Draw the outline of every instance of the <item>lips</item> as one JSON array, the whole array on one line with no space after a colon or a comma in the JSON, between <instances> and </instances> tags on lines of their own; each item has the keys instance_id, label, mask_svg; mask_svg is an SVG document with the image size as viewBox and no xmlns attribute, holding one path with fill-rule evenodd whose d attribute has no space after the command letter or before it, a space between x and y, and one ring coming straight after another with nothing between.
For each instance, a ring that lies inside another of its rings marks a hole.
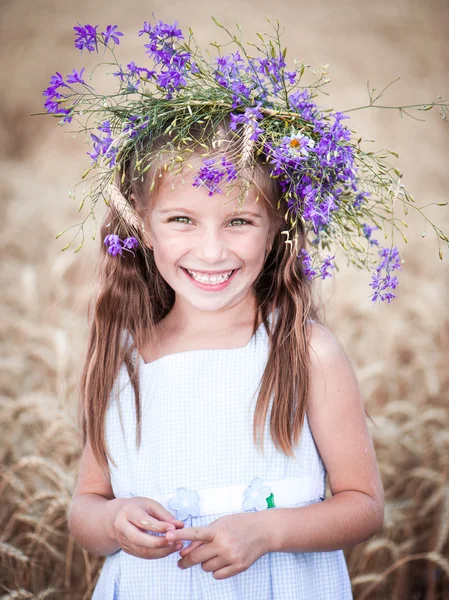
<instances>
[{"instance_id":1,"label":"lips","mask_svg":"<svg viewBox=\"0 0 449 600\"><path fill-rule=\"evenodd\" d=\"M213 291L211 290L218 291L225 288L233 278L238 269L226 271L215 272L211 274L210 272L191 271L183 267L180 267L194 284L204 290ZM226 275L229 274L227 278L220 277L220 275ZM196 277L192 274L199 275Z\"/></svg>"}]
</instances>

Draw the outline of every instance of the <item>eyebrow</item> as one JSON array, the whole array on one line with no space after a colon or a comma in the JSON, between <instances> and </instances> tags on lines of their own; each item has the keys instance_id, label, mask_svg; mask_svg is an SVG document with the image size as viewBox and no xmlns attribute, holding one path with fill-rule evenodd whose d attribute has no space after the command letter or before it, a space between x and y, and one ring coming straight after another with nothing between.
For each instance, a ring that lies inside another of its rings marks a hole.
<instances>
[{"instance_id":1,"label":"eyebrow","mask_svg":"<svg viewBox=\"0 0 449 600\"><path fill-rule=\"evenodd\" d=\"M184 207L176 207L172 208L165 209L160 211L160 214L165 214L173 212L179 212L184 213L195 214L194 212L190 211ZM228 216L242 217L240 216L250 216L257 219L262 219L262 215L249 211L240 211L242 212L232 213Z\"/></svg>"}]
</instances>

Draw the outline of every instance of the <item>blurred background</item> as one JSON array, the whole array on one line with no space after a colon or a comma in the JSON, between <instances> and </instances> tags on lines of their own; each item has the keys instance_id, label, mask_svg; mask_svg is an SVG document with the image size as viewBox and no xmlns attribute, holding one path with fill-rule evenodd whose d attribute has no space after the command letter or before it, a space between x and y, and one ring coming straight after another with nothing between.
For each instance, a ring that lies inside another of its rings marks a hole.
<instances>
[{"instance_id":1,"label":"blurred background","mask_svg":"<svg viewBox=\"0 0 449 600\"><path fill-rule=\"evenodd\" d=\"M69 134L70 126L58 127L55 117L29 115L43 111L43 93L52 75L86 67L86 75L99 58L74 49L74 24L117 25L124 34L117 52L120 62L144 64L144 39L136 35L145 20L177 21L185 32L190 25L201 48L205 49L210 41L226 41L210 16L234 31L236 22L242 27L244 40L255 41L256 32L268 32L267 18L286 26L283 41L291 67L294 57L316 69L328 63L331 82L317 102L338 111L368 104L367 83L379 91L397 77L401 77L377 103L389 106L410 105L449 97L449 4L447 0L396 0L324 2L250 0L145 2L132 0L122 3L55 0L0 0L0 61L2 85L0 124L1 331L0 546L0 598L89 599L103 559L85 553L67 534L66 510L73 490L82 443L77 424L78 383L87 334L86 306L93 286L99 242L86 238L81 252L61 251L75 230L55 241L58 232L80 221L77 202L69 198L69 191L90 163L83 137ZM404 260L396 300L376 307L370 303L370 273L348 268L341 254L338 273L316 286L327 325L342 342L354 366L373 422L369 421L386 495L384 530L369 541L345 550L355 599L449 599L449 397L448 250L443 247L443 260L438 259L438 240L432 228L416 210L404 217L400 206L397 215L406 219L408 244L394 237ZM391 161L403 175L402 182L420 206L449 200L449 126L436 109L401 117L398 110L369 109L352 112L348 124L363 138L373 140L371 150L389 149L400 155ZM448 235L449 207L428 206L424 213ZM98 221L104 207L98 206Z\"/></svg>"}]
</instances>

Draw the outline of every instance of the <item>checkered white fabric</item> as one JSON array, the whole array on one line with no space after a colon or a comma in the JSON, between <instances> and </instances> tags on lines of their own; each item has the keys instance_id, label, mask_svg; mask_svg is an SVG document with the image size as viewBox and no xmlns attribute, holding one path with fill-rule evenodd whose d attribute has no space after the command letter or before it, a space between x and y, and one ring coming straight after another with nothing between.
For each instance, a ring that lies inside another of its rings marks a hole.
<instances>
[{"instance_id":1,"label":"checkered white fabric","mask_svg":"<svg viewBox=\"0 0 449 600\"><path fill-rule=\"evenodd\" d=\"M321 481L319 497L290 503L289 507L302 506L325 500L326 471L313 439L306 416L294 458L286 456L274 446L269 433L269 410L265 428L263 454L255 448L252 438L252 427L257 391L268 356L268 336L262 324L247 346L236 349L193 350L170 354L148 364L141 362L142 440L140 450L136 449L134 396L124 364L111 396L106 419L106 442L117 467L109 463L112 486L116 498L139 496L152 498L173 495L179 487L196 490L229 486L249 486L256 477L266 481L294 478L313 478ZM351 586L343 551L299 553L270 552L263 556L244 572L224 580L216 580L198 564L183 571L178 568L179 553L175 552L161 559L146 560L135 557L121 550L107 557L91 600L352 600ZM186 517L184 526L206 526L227 512ZM163 535L148 531L148 535ZM166 506L175 516L177 512Z\"/></svg>"}]
</instances>

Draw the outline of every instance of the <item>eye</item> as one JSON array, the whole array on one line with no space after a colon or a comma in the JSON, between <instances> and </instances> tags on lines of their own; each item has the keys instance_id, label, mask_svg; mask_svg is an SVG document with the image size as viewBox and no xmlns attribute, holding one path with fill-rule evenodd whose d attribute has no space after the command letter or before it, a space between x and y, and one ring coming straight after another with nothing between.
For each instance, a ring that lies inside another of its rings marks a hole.
<instances>
[{"instance_id":1,"label":"eye","mask_svg":"<svg viewBox=\"0 0 449 600\"><path fill-rule=\"evenodd\" d=\"M187 223L184 221L178 221L178 219L184 219L188 221L190 221L191 220L187 217L183 216L178 216L180 217L174 217L169 219L168 222L172 222L173 221L179 223Z\"/></svg>"},{"instance_id":2,"label":"eye","mask_svg":"<svg viewBox=\"0 0 449 600\"><path fill-rule=\"evenodd\" d=\"M247 220L241 219L234 219L230 222L232 223L236 221L238 221L242 223L243 224L251 224L251 222ZM240 224L239 226L241 226Z\"/></svg>"}]
</instances>

